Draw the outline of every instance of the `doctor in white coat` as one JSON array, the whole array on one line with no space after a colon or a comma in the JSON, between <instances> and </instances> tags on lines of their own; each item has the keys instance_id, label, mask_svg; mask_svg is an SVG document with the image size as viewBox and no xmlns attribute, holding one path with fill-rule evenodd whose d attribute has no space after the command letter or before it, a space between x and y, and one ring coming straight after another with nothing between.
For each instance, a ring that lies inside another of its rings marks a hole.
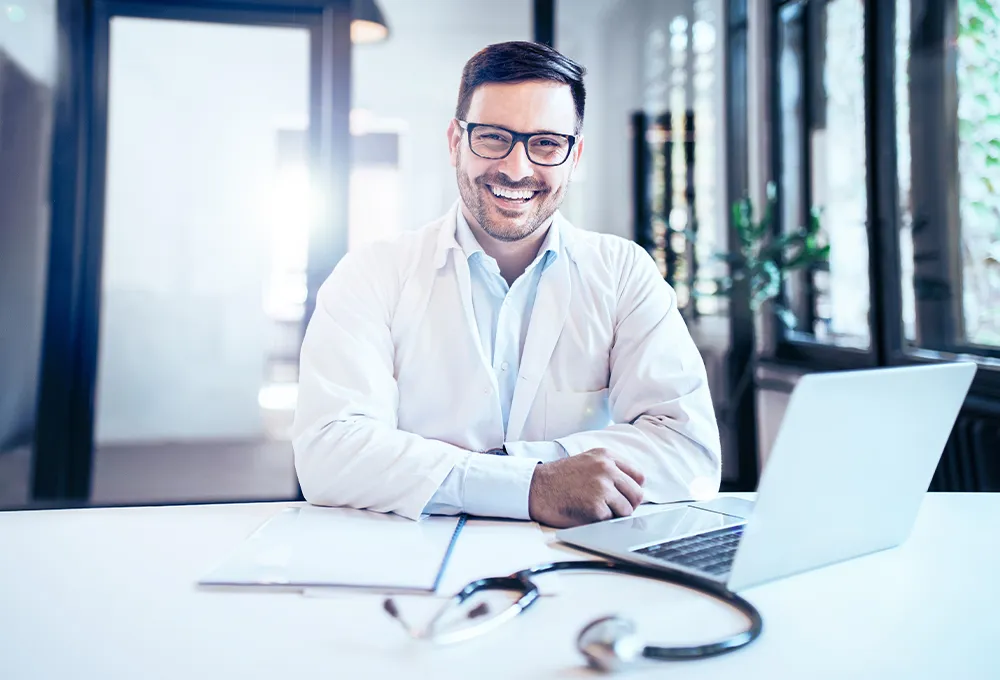
<instances>
[{"instance_id":1,"label":"doctor in white coat","mask_svg":"<svg viewBox=\"0 0 1000 680\"><path fill-rule=\"evenodd\" d=\"M293 430L295 463L303 495L312 504L365 508L417 518L424 513L457 513L526 519L561 527L629 515L640 503L709 498L719 489L721 461L719 435L703 362L677 309L676 296L644 249L625 239L576 229L557 211L583 151L584 71L578 64L542 44L517 42L492 45L473 56L463 70L455 118L448 125L447 138L461 198L443 218L390 242L348 253L321 288L301 349L299 396Z\"/></svg>"}]
</instances>

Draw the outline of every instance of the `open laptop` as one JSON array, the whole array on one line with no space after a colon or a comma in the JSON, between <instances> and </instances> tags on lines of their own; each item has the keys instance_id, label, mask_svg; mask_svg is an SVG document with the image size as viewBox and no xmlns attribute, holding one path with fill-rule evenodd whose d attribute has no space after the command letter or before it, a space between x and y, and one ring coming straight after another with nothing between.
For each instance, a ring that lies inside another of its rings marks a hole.
<instances>
[{"instance_id":1,"label":"open laptop","mask_svg":"<svg viewBox=\"0 0 1000 680\"><path fill-rule=\"evenodd\" d=\"M723 496L710 501L671 505L670 509L562 530L555 535L563 542L623 561L690 573L722 583L733 592L815 568L899 545L910 533L919 508L976 371L974 362L805 375L796 385L753 502Z\"/></svg>"}]
</instances>

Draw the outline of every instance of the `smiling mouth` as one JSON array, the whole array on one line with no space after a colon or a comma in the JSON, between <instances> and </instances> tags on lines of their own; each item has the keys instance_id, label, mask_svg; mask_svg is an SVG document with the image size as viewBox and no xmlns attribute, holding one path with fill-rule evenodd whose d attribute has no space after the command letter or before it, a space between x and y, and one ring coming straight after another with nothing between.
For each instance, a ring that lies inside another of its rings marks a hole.
<instances>
[{"instance_id":1,"label":"smiling mouth","mask_svg":"<svg viewBox=\"0 0 1000 680\"><path fill-rule=\"evenodd\" d=\"M532 200L541 192L530 190L515 190L487 184L486 188L501 205L521 205L529 203Z\"/></svg>"}]
</instances>

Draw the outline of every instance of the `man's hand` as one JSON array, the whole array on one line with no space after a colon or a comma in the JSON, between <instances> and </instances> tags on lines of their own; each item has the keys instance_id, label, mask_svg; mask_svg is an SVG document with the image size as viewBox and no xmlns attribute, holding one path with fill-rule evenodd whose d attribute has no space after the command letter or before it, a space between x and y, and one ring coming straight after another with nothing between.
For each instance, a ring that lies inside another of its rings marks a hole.
<instances>
[{"instance_id":1,"label":"man's hand","mask_svg":"<svg viewBox=\"0 0 1000 680\"><path fill-rule=\"evenodd\" d=\"M557 461L538 465L533 475L529 492L529 514L532 520L550 526L562 528L618 517L629 516L642 501L644 476L638 469L606 449L597 448Z\"/></svg>"}]
</instances>

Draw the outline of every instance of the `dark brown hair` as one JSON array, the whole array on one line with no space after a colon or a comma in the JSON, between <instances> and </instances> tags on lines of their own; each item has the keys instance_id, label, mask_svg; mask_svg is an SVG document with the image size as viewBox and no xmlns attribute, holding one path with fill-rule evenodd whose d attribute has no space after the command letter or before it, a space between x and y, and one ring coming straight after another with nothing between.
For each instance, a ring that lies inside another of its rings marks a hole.
<instances>
[{"instance_id":1,"label":"dark brown hair","mask_svg":"<svg viewBox=\"0 0 1000 680\"><path fill-rule=\"evenodd\" d=\"M583 126L586 93L583 80L586 70L581 66L552 48L540 43L513 41L490 45L473 56L464 66L459 91L455 117L465 120L473 93L479 86L489 83L515 83L534 80L554 81L570 86L576 110L576 131L578 135Z\"/></svg>"}]
</instances>

